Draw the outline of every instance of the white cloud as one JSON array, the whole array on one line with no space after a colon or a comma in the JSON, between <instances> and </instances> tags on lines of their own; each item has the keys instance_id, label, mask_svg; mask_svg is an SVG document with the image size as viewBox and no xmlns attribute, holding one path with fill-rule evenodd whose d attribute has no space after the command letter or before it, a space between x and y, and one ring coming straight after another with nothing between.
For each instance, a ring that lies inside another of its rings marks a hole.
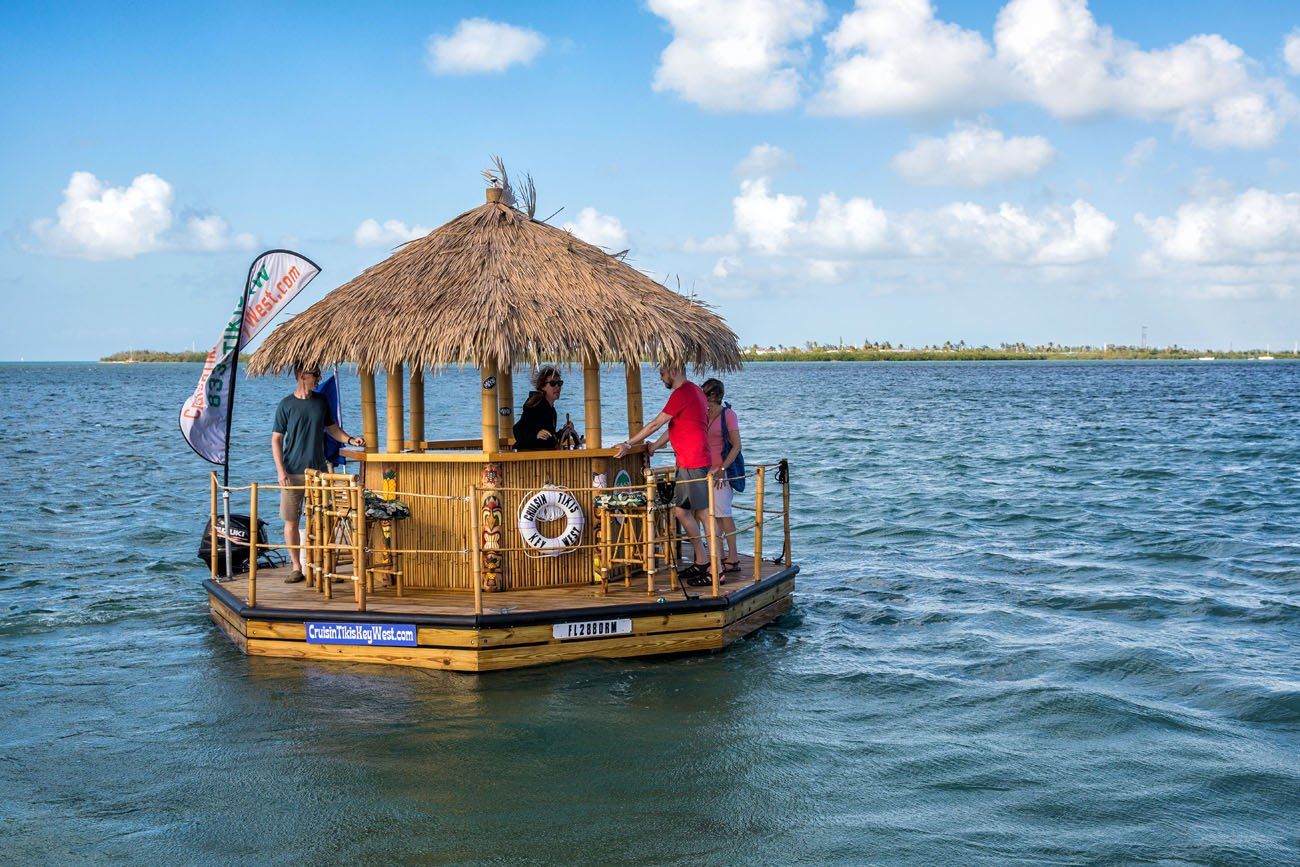
<instances>
[{"instance_id":1,"label":"white cloud","mask_svg":"<svg viewBox=\"0 0 1300 867\"><path fill-rule=\"evenodd\" d=\"M257 240L249 233L231 234L226 219L214 214L190 216L180 230L173 232L174 216L172 211L174 192L172 185L157 175L149 173L139 175L126 187L112 187L89 172L79 171L72 174L55 219L39 219L30 226L42 250L51 254L96 260L132 258L140 254L168 249L191 250L203 252L251 248Z\"/></svg>"},{"instance_id":2,"label":"white cloud","mask_svg":"<svg viewBox=\"0 0 1300 867\"><path fill-rule=\"evenodd\" d=\"M1140 213L1135 218L1153 243L1147 262L1162 260L1184 264L1209 265L1250 265L1300 262L1300 193L1277 194L1253 188L1234 196L1215 196L1187 202L1180 206L1172 217L1149 218Z\"/></svg>"},{"instance_id":3,"label":"white cloud","mask_svg":"<svg viewBox=\"0 0 1300 867\"><path fill-rule=\"evenodd\" d=\"M1157 148L1157 140L1151 137L1147 137L1136 142L1132 148L1123 158L1124 165L1130 170L1134 170L1146 164L1154 155Z\"/></svg>"},{"instance_id":4,"label":"white cloud","mask_svg":"<svg viewBox=\"0 0 1300 867\"><path fill-rule=\"evenodd\" d=\"M213 252L231 249L252 249L256 243L255 237L249 233L231 234L227 220L217 215L190 216L186 221L184 233L178 245L186 248L199 251Z\"/></svg>"},{"instance_id":5,"label":"white cloud","mask_svg":"<svg viewBox=\"0 0 1300 867\"><path fill-rule=\"evenodd\" d=\"M860 0L828 36L823 86L810 105L814 112L861 116L933 113L950 109L972 110L1014 100L1040 105L1056 117L1070 119L1116 114L1171 123L1197 143L1209 147L1263 148L1274 143L1286 122L1296 114L1295 101L1280 82L1254 75L1256 67L1239 47L1216 34L1201 34L1164 49L1146 50L1117 36L1096 21L1085 0L1010 0L997 15L992 46L980 33L937 19L930 0ZM1299 35L1293 53L1300 54Z\"/></svg>"},{"instance_id":6,"label":"white cloud","mask_svg":"<svg viewBox=\"0 0 1300 867\"><path fill-rule=\"evenodd\" d=\"M502 72L513 65L530 63L546 45L546 38L536 31L482 18L471 18L460 21L451 35L434 35L428 38L426 63L433 73L457 75Z\"/></svg>"},{"instance_id":7,"label":"white cloud","mask_svg":"<svg viewBox=\"0 0 1300 867\"><path fill-rule=\"evenodd\" d=\"M593 207L585 207L579 213L576 221L563 223L562 228L590 244L616 252L626 249L628 238L626 230L616 217L601 214Z\"/></svg>"},{"instance_id":8,"label":"white cloud","mask_svg":"<svg viewBox=\"0 0 1300 867\"><path fill-rule=\"evenodd\" d=\"M913 258L958 261L977 261L1039 266L1071 266L1105 258L1109 253L1118 226L1088 202L1079 199L1067 207L1051 206L1035 215L1006 202L994 210L971 202L956 202L931 211L889 212L867 198L822 194L812 217L804 217L807 203L804 197L773 192L766 178L742 180L740 193L733 201L734 234L750 251L769 256L794 256L809 259L809 273L831 274L827 267L811 264L811 260L842 261L867 258Z\"/></svg>"},{"instance_id":9,"label":"white cloud","mask_svg":"<svg viewBox=\"0 0 1300 867\"><path fill-rule=\"evenodd\" d=\"M354 243L359 247L374 247L378 246L393 247L427 235L432 229L418 224L408 226L405 222L393 219L387 220L381 223L373 219L366 219L354 230Z\"/></svg>"},{"instance_id":10,"label":"white cloud","mask_svg":"<svg viewBox=\"0 0 1300 867\"><path fill-rule=\"evenodd\" d=\"M1288 72L1292 75L1300 76L1300 28L1292 30L1285 38L1283 51L1284 59Z\"/></svg>"},{"instance_id":11,"label":"white cloud","mask_svg":"<svg viewBox=\"0 0 1300 867\"><path fill-rule=\"evenodd\" d=\"M741 178L773 177L792 167L795 161L792 155L779 147L764 143L754 146L746 156L735 166L735 174Z\"/></svg>"},{"instance_id":12,"label":"white cloud","mask_svg":"<svg viewBox=\"0 0 1300 867\"><path fill-rule=\"evenodd\" d=\"M798 102L803 81L799 68L808 56L805 43L827 14L821 0L715 0L705 3L694 0L649 0L649 10L667 21L674 37L662 53L653 83L655 92L671 92L704 108L734 111L769 111L789 108Z\"/></svg>"},{"instance_id":13,"label":"white cloud","mask_svg":"<svg viewBox=\"0 0 1300 867\"><path fill-rule=\"evenodd\" d=\"M1004 75L994 63L989 45L980 34L936 19L929 0L858 0L856 9L846 14L825 40L828 50L823 89L813 102L814 111L844 115L873 115L932 112L948 108L969 108L991 103L1004 88Z\"/></svg>"},{"instance_id":14,"label":"white cloud","mask_svg":"<svg viewBox=\"0 0 1300 867\"><path fill-rule=\"evenodd\" d=\"M946 138L925 138L918 141L909 149L896 155L891 163L895 171L910 182L923 185L948 185L976 187L1037 174L1054 159L1055 151L1045 138L1037 136L1008 138L985 121L977 124L958 124Z\"/></svg>"}]
</instances>

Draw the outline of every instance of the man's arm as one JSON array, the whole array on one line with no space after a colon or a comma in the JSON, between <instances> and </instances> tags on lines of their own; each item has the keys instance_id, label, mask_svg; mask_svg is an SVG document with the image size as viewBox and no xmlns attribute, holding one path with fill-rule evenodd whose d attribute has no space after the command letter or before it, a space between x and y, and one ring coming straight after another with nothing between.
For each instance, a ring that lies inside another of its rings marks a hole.
<instances>
[{"instance_id":1,"label":"man's arm","mask_svg":"<svg viewBox=\"0 0 1300 867\"><path fill-rule=\"evenodd\" d=\"M631 446L646 439L670 421L672 416L667 413L661 412L636 434L616 448L615 458L621 458L629 451Z\"/></svg>"},{"instance_id":2,"label":"man's arm","mask_svg":"<svg viewBox=\"0 0 1300 867\"><path fill-rule=\"evenodd\" d=\"M652 456L656 452L663 447L669 438L669 434L666 430L663 435L656 441L647 443L647 453Z\"/></svg>"},{"instance_id":3,"label":"man's arm","mask_svg":"<svg viewBox=\"0 0 1300 867\"><path fill-rule=\"evenodd\" d=\"M325 427L325 433L339 443L351 446L364 447L365 443L364 438L352 436L343 431L341 427L337 424L333 424Z\"/></svg>"},{"instance_id":4,"label":"man's arm","mask_svg":"<svg viewBox=\"0 0 1300 867\"><path fill-rule=\"evenodd\" d=\"M283 434L277 431L272 434L271 442L273 458L277 471L278 482L282 486L286 486L290 483L289 476L284 466L283 459Z\"/></svg>"}]
</instances>

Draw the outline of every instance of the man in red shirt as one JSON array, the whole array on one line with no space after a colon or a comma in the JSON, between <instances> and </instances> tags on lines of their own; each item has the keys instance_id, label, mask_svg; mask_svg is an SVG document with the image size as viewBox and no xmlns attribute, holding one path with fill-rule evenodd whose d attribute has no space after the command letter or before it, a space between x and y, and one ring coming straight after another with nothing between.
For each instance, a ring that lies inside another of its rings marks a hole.
<instances>
[{"instance_id":1,"label":"man in red shirt","mask_svg":"<svg viewBox=\"0 0 1300 867\"><path fill-rule=\"evenodd\" d=\"M700 528L707 520L708 499L707 478L711 463L707 439L707 401L700 387L687 379L683 369L677 366L661 366L659 370L661 381L672 392L663 410L640 431L616 449L615 458L622 458L634 444L646 440L663 425L668 424L667 438L671 441L676 461L674 505L676 515L688 536L692 545L694 564L678 572L680 580L693 584L707 579L709 568L706 554L700 535ZM650 455L663 440L649 445Z\"/></svg>"}]
</instances>

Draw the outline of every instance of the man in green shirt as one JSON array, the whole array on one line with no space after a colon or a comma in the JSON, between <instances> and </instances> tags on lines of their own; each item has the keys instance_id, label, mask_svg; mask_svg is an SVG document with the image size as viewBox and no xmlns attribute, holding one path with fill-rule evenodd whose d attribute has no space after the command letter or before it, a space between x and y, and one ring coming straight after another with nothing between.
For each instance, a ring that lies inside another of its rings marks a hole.
<instances>
[{"instance_id":1,"label":"man in green shirt","mask_svg":"<svg viewBox=\"0 0 1300 867\"><path fill-rule=\"evenodd\" d=\"M297 365L295 369L296 390L280 402L275 415L271 444L281 490L280 515L285 524L284 535L293 569L285 583L303 582L300 523L304 494L305 470L309 468L322 471L327 469L322 432L339 442L352 446L365 446L364 438L350 436L334 421L327 399L315 391L322 377L318 366Z\"/></svg>"}]
</instances>

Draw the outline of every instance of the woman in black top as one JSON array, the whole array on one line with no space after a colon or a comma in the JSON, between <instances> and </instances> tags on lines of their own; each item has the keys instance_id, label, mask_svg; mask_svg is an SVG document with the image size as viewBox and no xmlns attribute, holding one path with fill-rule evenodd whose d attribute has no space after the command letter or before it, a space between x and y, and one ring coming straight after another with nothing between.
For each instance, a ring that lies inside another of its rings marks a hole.
<instances>
[{"instance_id":1,"label":"woman in black top","mask_svg":"<svg viewBox=\"0 0 1300 867\"><path fill-rule=\"evenodd\" d=\"M554 405L560 394L563 382L556 368L548 365L539 369L535 378L535 390L531 391L523 407L519 421L513 427L515 446L518 451L553 449L558 446L557 415Z\"/></svg>"}]
</instances>

